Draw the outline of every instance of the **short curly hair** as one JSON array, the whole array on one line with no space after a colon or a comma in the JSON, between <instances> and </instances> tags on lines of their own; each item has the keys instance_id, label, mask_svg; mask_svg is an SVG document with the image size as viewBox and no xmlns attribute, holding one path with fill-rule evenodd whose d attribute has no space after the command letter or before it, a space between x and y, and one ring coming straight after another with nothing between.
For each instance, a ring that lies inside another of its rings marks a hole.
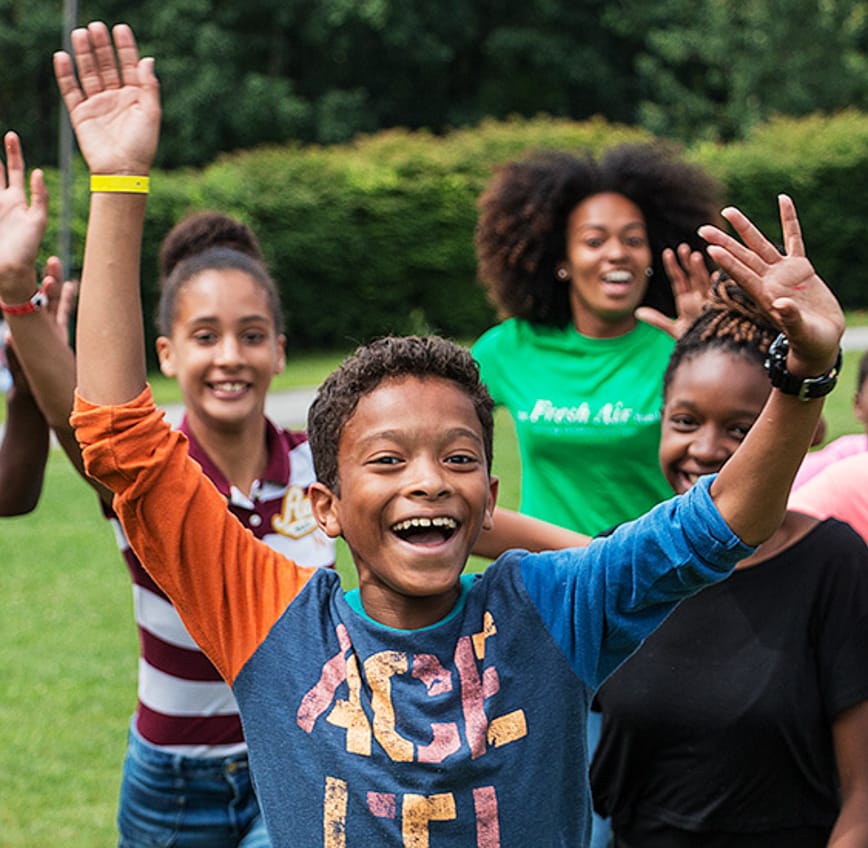
<instances>
[{"instance_id":1,"label":"short curly hair","mask_svg":"<svg viewBox=\"0 0 868 848\"><path fill-rule=\"evenodd\" d=\"M155 323L161 335L170 336L175 319L178 296L187 282L201 273L211 270L236 270L246 274L263 290L273 317L276 334L282 333L284 328L283 310L278 289L267 270L259 242L252 230L241 222L223 213L212 211L203 211L190 214L177 223L166 236L161 245L158 258L160 297L156 308Z\"/></svg>"},{"instance_id":2,"label":"short curly hair","mask_svg":"<svg viewBox=\"0 0 868 848\"><path fill-rule=\"evenodd\" d=\"M674 302L661 259L662 250L686 242L694 249L705 248L696 231L701 224L719 221L721 186L700 168L678 158L673 148L661 142L624 144L611 148L598 160L586 152L571 153L558 151L536 153L523 160L502 164L478 200L480 213L475 234L479 278L501 317L516 317L540 324L562 327L571 322L568 286L556 279L556 266L565 258L567 221L571 212L585 199L599 193L617 192L636 204L646 221L654 272L643 303L674 316Z\"/></svg>"},{"instance_id":3,"label":"short curly hair","mask_svg":"<svg viewBox=\"0 0 868 848\"><path fill-rule=\"evenodd\" d=\"M326 378L319 388L308 413L307 429L317 479L334 492L339 494L338 447L343 428L354 412L361 398L375 390L383 381L405 377L437 378L451 381L469 397L473 404L482 428L484 450L489 471L493 461L493 401L480 378L478 366L468 350L446 339L435 336L388 336L360 347Z\"/></svg>"}]
</instances>

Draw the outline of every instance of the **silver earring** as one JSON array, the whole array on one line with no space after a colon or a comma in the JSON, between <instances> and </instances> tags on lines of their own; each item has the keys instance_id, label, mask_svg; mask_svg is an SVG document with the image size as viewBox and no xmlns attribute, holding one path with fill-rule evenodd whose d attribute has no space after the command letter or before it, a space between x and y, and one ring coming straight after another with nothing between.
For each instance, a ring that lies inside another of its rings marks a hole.
<instances>
[{"instance_id":1,"label":"silver earring","mask_svg":"<svg viewBox=\"0 0 868 848\"><path fill-rule=\"evenodd\" d=\"M556 275L559 280L564 281L568 279L568 272L565 268L561 267L556 270Z\"/></svg>"},{"instance_id":2,"label":"silver earring","mask_svg":"<svg viewBox=\"0 0 868 848\"><path fill-rule=\"evenodd\" d=\"M644 272L647 278L651 278L652 277L654 273L654 268L651 266L647 266Z\"/></svg>"}]
</instances>

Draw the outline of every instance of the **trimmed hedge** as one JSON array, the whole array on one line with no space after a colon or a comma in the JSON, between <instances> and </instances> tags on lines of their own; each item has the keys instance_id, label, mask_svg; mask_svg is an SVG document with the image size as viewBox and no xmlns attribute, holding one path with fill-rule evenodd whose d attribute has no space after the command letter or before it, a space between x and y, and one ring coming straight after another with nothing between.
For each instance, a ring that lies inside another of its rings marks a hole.
<instances>
[{"instance_id":1,"label":"trimmed hedge","mask_svg":"<svg viewBox=\"0 0 868 848\"><path fill-rule=\"evenodd\" d=\"M596 119L578 122L544 118L491 122L439 138L424 132L388 131L342 146L264 148L225 156L202 170L153 174L143 255L143 294L146 316L151 317L156 301L156 257L161 236L182 216L193 209L215 208L243 219L257 232L284 299L289 350L344 349L380 334L434 331L458 338L473 338L496 319L476 280L473 241L477 197L497 164L540 148L587 148L597 152L615 143L651 139L646 132ZM684 151L685 157L703 165L725 185L729 202L737 204L771 233L779 233L774 197L783 190L792 194L800 211L811 258L848 308L866 306L868 298L854 270L868 266L868 243L859 232L868 215L868 117L855 111L834 116L774 121L759 128L747 141L726 146L701 145ZM74 244L79 255L83 244L87 199L85 173L78 165L74 211ZM57 174L48 174L51 191L56 197Z\"/></svg>"}]
</instances>

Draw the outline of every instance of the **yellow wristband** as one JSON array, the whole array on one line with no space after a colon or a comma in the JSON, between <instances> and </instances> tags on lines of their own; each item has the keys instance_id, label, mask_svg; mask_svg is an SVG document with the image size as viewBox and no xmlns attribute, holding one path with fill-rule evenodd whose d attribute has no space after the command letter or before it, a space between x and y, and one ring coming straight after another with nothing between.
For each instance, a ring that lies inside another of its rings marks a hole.
<instances>
[{"instance_id":1,"label":"yellow wristband","mask_svg":"<svg viewBox=\"0 0 868 848\"><path fill-rule=\"evenodd\" d=\"M149 193L149 176L101 175L90 175L90 192L99 192L134 193L145 194Z\"/></svg>"}]
</instances>

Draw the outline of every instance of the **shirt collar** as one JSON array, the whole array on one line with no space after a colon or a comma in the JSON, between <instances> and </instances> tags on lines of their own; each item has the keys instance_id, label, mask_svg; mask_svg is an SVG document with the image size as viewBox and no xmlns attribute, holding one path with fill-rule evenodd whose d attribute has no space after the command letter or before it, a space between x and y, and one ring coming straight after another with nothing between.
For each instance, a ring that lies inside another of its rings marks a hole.
<instances>
[{"instance_id":1,"label":"shirt collar","mask_svg":"<svg viewBox=\"0 0 868 848\"><path fill-rule=\"evenodd\" d=\"M265 471L261 478L261 482L271 482L285 487L289 484L290 470L289 452L291 447L288 435L285 431L266 418L266 431L267 463ZM189 455L201 465L205 474L225 497L230 497L231 485L195 438L189 427L187 415L185 414L178 429L186 436L189 442Z\"/></svg>"}]
</instances>

